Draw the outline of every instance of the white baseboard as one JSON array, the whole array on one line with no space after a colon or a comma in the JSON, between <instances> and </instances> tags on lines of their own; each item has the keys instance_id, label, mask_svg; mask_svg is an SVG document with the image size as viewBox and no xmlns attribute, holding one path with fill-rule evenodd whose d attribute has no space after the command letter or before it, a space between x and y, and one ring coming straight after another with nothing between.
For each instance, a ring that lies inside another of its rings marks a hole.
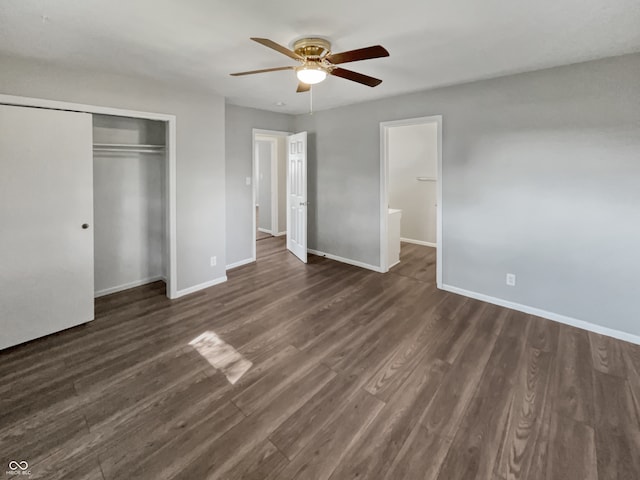
<instances>
[{"instance_id":1,"label":"white baseboard","mask_svg":"<svg viewBox=\"0 0 640 480\"><path fill-rule=\"evenodd\" d=\"M264 233L268 234L273 235L272 231L270 230L269 230L259 227L258 230L259 231L263 233Z\"/></svg>"},{"instance_id":2,"label":"white baseboard","mask_svg":"<svg viewBox=\"0 0 640 480\"><path fill-rule=\"evenodd\" d=\"M149 277L143 279L112 287L111 287L94 292L94 298L97 298L115 293L132 288L155 282L161 280L166 282L165 276L161 275Z\"/></svg>"},{"instance_id":3,"label":"white baseboard","mask_svg":"<svg viewBox=\"0 0 640 480\"><path fill-rule=\"evenodd\" d=\"M389 270L390 269L399 264L400 262L400 260L397 261L391 265L389 266Z\"/></svg>"},{"instance_id":4,"label":"white baseboard","mask_svg":"<svg viewBox=\"0 0 640 480\"><path fill-rule=\"evenodd\" d=\"M237 262L235 262L226 266L226 270L234 269L235 268L251 263L255 262L257 260L254 258L248 258Z\"/></svg>"},{"instance_id":5,"label":"white baseboard","mask_svg":"<svg viewBox=\"0 0 640 480\"><path fill-rule=\"evenodd\" d=\"M611 337L628 342L640 345L640 336L635 335L588 322L537 308L505 300L445 284L442 284L437 287L443 290L497 305L547 319L595 333Z\"/></svg>"},{"instance_id":6,"label":"white baseboard","mask_svg":"<svg viewBox=\"0 0 640 480\"><path fill-rule=\"evenodd\" d=\"M435 247L438 245L435 243L429 242L411 239L401 237L400 240L402 242L419 245L431 247Z\"/></svg>"},{"instance_id":7,"label":"white baseboard","mask_svg":"<svg viewBox=\"0 0 640 480\"><path fill-rule=\"evenodd\" d=\"M277 237L279 236L283 236L287 234L287 232L285 232L287 231L279 232L275 234L272 235Z\"/></svg>"},{"instance_id":8,"label":"white baseboard","mask_svg":"<svg viewBox=\"0 0 640 480\"><path fill-rule=\"evenodd\" d=\"M220 277L210 281L181 290L177 291L175 297L172 297L175 299L213 286L227 281L227 275Z\"/></svg>"},{"instance_id":9,"label":"white baseboard","mask_svg":"<svg viewBox=\"0 0 640 480\"><path fill-rule=\"evenodd\" d=\"M381 267L368 264L358 261L341 257L331 254L326 253L311 249L307 249L308 253L310 253L318 256L322 256L333 260L352 265L370 270L377 272L382 273Z\"/></svg>"}]
</instances>

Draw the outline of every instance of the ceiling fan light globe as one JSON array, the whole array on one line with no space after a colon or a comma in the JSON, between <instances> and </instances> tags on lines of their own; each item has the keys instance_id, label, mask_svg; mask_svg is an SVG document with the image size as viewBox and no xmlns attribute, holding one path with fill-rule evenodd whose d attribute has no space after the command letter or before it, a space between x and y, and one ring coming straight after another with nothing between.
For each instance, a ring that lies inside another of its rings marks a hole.
<instances>
[{"instance_id":1,"label":"ceiling fan light globe","mask_svg":"<svg viewBox=\"0 0 640 480\"><path fill-rule=\"evenodd\" d=\"M296 74L299 81L306 84L311 85L319 83L326 79L327 73L322 69L318 67L311 67L305 66L297 69Z\"/></svg>"}]
</instances>

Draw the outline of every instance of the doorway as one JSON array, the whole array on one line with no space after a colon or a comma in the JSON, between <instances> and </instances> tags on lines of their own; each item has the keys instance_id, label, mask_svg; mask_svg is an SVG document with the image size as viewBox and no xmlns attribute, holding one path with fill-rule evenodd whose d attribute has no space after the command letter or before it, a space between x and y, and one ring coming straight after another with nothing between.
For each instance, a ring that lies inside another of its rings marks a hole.
<instances>
[{"instance_id":1,"label":"doorway","mask_svg":"<svg viewBox=\"0 0 640 480\"><path fill-rule=\"evenodd\" d=\"M270 244L284 245L286 230L286 143L289 132L253 129L252 137L253 147L253 170L252 175L253 187L253 256L254 260L260 256L264 248L258 248L259 243L266 246L266 241Z\"/></svg>"},{"instance_id":2,"label":"doorway","mask_svg":"<svg viewBox=\"0 0 640 480\"><path fill-rule=\"evenodd\" d=\"M411 276L421 275L430 281L435 281L439 287L442 282L442 248L441 244L442 222L442 192L441 183L442 161L442 116L433 116L380 123L381 147L381 270L386 273L392 267L394 271L413 272ZM435 264L435 272L426 266ZM409 263L421 263L421 265L409 265Z\"/></svg>"},{"instance_id":3,"label":"doorway","mask_svg":"<svg viewBox=\"0 0 640 480\"><path fill-rule=\"evenodd\" d=\"M139 286L160 281L166 282L168 225L167 212L166 123L162 121L120 116L93 114L93 194L94 270L95 298L100 297Z\"/></svg>"}]
</instances>

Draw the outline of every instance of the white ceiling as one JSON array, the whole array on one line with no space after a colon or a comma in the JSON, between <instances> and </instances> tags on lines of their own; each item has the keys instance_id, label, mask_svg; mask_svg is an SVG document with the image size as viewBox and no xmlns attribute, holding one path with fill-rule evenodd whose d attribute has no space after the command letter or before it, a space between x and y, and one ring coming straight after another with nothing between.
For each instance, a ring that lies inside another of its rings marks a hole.
<instances>
[{"instance_id":1,"label":"white ceiling","mask_svg":"<svg viewBox=\"0 0 640 480\"><path fill-rule=\"evenodd\" d=\"M371 88L333 77L314 88L314 106L317 110L440 86L640 51L640 2L636 0L338 0L311 2L284 0L1 0L0 5L0 53L52 61L63 65L161 78L172 83L210 89L226 97L229 103L291 113L308 111L309 94L295 94L297 82L292 70L245 77L229 77L231 72L296 64L291 59L249 40L250 36L265 37L287 46L301 36L318 35L332 40L334 53L380 43L388 49L391 57L348 64L342 66L385 80L379 87Z\"/></svg>"}]
</instances>

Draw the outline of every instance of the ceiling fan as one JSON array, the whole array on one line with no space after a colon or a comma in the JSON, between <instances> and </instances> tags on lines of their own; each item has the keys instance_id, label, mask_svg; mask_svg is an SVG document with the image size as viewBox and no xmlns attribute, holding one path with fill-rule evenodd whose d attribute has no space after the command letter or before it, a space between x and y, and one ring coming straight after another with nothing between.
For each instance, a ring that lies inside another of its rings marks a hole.
<instances>
[{"instance_id":1,"label":"ceiling fan","mask_svg":"<svg viewBox=\"0 0 640 480\"><path fill-rule=\"evenodd\" d=\"M328 74L336 76L372 87L379 85L382 80L336 66L339 64L389 56L388 52L384 47L377 45L335 54L331 52L331 45L329 41L319 38L304 38L296 41L293 45L293 51L268 39L251 37L251 40L273 49L301 63L299 66L289 66L234 73L230 75L239 76L286 70L295 70L299 81L297 92L304 92L309 91L312 85L322 82Z\"/></svg>"}]
</instances>

